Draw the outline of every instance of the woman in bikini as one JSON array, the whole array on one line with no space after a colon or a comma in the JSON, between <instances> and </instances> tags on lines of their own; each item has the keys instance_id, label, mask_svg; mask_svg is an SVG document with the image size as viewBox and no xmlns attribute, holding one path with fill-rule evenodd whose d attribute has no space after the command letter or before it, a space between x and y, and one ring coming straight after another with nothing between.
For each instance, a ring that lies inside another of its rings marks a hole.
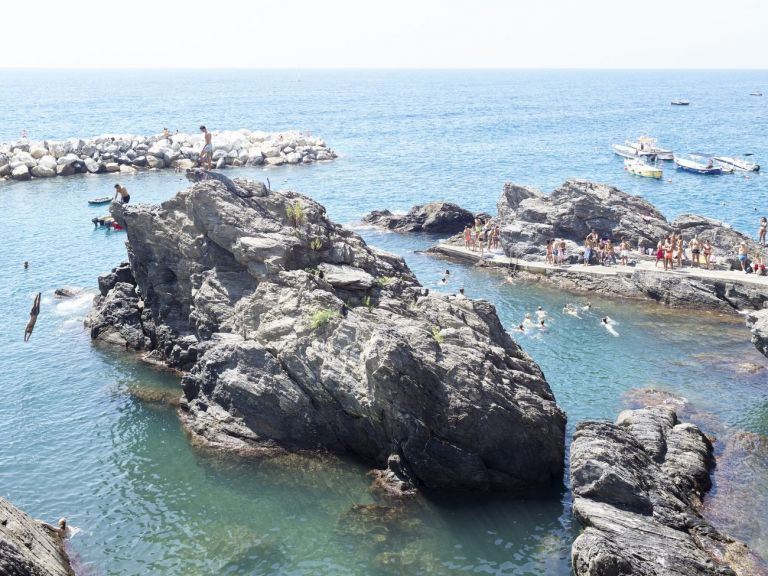
<instances>
[{"instance_id":1,"label":"woman in bikini","mask_svg":"<svg viewBox=\"0 0 768 576\"><path fill-rule=\"evenodd\" d=\"M664 259L664 254L663 241L660 240L657 244L656 253L656 258L655 267L659 267L658 266L659 261L663 261Z\"/></svg>"},{"instance_id":2,"label":"woman in bikini","mask_svg":"<svg viewBox=\"0 0 768 576\"><path fill-rule=\"evenodd\" d=\"M679 269L682 268L682 264L684 253L684 247L682 235L678 237L676 247L676 256Z\"/></svg>"},{"instance_id":3,"label":"woman in bikini","mask_svg":"<svg viewBox=\"0 0 768 576\"><path fill-rule=\"evenodd\" d=\"M667 237L663 245L664 257L664 270L673 270L673 245L672 238Z\"/></svg>"},{"instance_id":4,"label":"woman in bikini","mask_svg":"<svg viewBox=\"0 0 768 576\"><path fill-rule=\"evenodd\" d=\"M559 246L558 259L560 264L564 264L565 263L566 253L566 242L563 238L560 242Z\"/></svg>"},{"instance_id":5,"label":"woman in bikini","mask_svg":"<svg viewBox=\"0 0 768 576\"><path fill-rule=\"evenodd\" d=\"M766 217L762 217L760 220L758 235L758 242L764 246L766 245L766 232L768 228L768 220Z\"/></svg>"},{"instance_id":6,"label":"woman in bikini","mask_svg":"<svg viewBox=\"0 0 768 576\"><path fill-rule=\"evenodd\" d=\"M703 248L704 259L707 269L711 269L712 247L709 240L705 240Z\"/></svg>"}]
</instances>

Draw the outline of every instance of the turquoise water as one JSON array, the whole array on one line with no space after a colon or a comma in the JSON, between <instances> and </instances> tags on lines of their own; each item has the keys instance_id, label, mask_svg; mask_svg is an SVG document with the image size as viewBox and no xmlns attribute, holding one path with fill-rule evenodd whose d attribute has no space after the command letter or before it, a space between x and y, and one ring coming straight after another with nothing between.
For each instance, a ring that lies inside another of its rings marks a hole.
<instances>
[{"instance_id":1,"label":"turquoise water","mask_svg":"<svg viewBox=\"0 0 768 576\"><path fill-rule=\"evenodd\" d=\"M574 534L564 490L540 501L439 501L377 519L377 508L357 509L355 504L373 504L364 467L330 458L320 462L239 460L193 447L182 431L174 410L162 402L178 394L176 377L141 366L133 357L93 346L81 325L92 294L68 301L54 300L53 289L64 285L94 290L96 276L124 258L124 234L92 229L89 219L103 210L86 206L86 199L107 193L114 182L109 176L77 176L53 180L0 184L0 356L0 484L3 496L49 522L65 514L81 531L70 542L86 574L333 574L406 573L569 574L568 551ZM552 188L567 177L590 177L648 197L670 215L697 210L751 230L756 206L765 211L765 177L704 179L670 173L672 182L648 182L625 174L607 146L639 132L652 132L669 146L766 153L764 100L745 96L755 88L768 92L767 73L588 73L174 72L0 72L0 140L9 140L25 128L32 137L70 137L111 131L146 133L168 128L192 129L202 121L215 128L302 129L322 134L342 156L337 162L307 167L239 171L308 194L327 206L331 218L350 224L372 208L404 209L417 202L447 197L475 210L492 210L506 179ZM558 313L566 301L585 301L550 289L505 283L498 275L429 258L419 252L434 240L360 229L370 243L404 255L424 285L433 286L446 266L452 270L451 291L463 285L469 295L491 300L509 329L540 304L551 313L550 330L515 337L543 368L561 406L569 413L569 430L583 418L614 418L632 389L653 385L686 397L717 431L719 451L744 432L768 436L768 370L744 371L743 363L768 368L768 361L756 352L740 319L602 299L582 321ZM768 467L758 448L749 448L747 461L723 467L711 498L718 521L768 557ZM158 202L186 185L176 174L163 172L120 176L137 201ZM37 290L44 292L42 312L30 344L21 341L32 298ZM602 331L597 321L605 313L617 320L618 339ZM667 102L678 95L693 101L688 110L670 108Z\"/></svg>"}]
</instances>

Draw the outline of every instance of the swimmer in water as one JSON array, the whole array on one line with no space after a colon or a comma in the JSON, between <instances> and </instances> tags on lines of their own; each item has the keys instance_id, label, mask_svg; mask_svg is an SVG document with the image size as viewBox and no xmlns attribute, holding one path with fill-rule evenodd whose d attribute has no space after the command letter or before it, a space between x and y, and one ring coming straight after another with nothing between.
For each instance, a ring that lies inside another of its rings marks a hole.
<instances>
[{"instance_id":1,"label":"swimmer in water","mask_svg":"<svg viewBox=\"0 0 768 576\"><path fill-rule=\"evenodd\" d=\"M526 327L530 327L534 326L534 322L533 321L530 313L526 313L523 321L523 325Z\"/></svg>"},{"instance_id":2,"label":"swimmer in water","mask_svg":"<svg viewBox=\"0 0 768 576\"><path fill-rule=\"evenodd\" d=\"M582 319L581 318L578 313L576 306L570 303L569 303L564 306L562 313L570 315L578 319Z\"/></svg>"},{"instance_id":3,"label":"swimmer in water","mask_svg":"<svg viewBox=\"0 0 768 576\"><path fill-rule=\"evenodd\" d=\"M521 324L517 326L516 330L522 333L525 333L525 328L523 324Z\"/></svg>"},{"instance_id":4,"label":"swimmer in water","mask_svg":"<svg viewBox=\"0 0 768 576\"><path fill-rule=\"evenodd\" d=\"M544 331L548 330L548 328L545 323L545 321L542 317L542 319L540 319L539 325L538 327L540 331Z\"/></svg>"},{"instance_id":5,"label":"swimmer in water","mask_svg":"<svg viewBox=\"0 0 768 576\"><path fill-rule=\"evenodd\" d=\"M536 313L537 317L540 322L543 322L543 320L547 315L546 313L541 306L538 306Z\"/></svg>"},{"instance_id":6,"label":"swimmer in water","mask_svg":"<svg viewBox=\"0 0 768 576\"><path fill-rule=\"evenodd\" d=\"M587 304L581 307L581 311L583 312L587 312L591 310L591 302L588 301Z\"/></svg>"},{"instance_id":7,"label":"swimmer in water","mask_svg":"<svg viewBox=\"0 0 768 576\"><path fill-rule=\"evenodd\" d=\"M618 333L613 326L616 323L612 319L606 316L601 319L601 324L611 335L615 337L619 337Z\"/></svg>"},{"instance_id":8,"label":"swimmer in water","mask_svg":"<svg viewBox=\"0 0 768 576\"><path fill-rule=\"evenodd\" d=\"M29 265L28 261L24 261L23 264L24 269L28 269Z\"/></svg>"},{"instance_id":9,"label":"swimmer in water","mask_svg":"<svg viewBox=\"0 0 768 576\"><path fill-rule=\"evenodd\" d=\"M441 280L438 281L438 285L443 286L444 286L447 284L447 280L444 276Z\"/></svg>"}]
</instances>

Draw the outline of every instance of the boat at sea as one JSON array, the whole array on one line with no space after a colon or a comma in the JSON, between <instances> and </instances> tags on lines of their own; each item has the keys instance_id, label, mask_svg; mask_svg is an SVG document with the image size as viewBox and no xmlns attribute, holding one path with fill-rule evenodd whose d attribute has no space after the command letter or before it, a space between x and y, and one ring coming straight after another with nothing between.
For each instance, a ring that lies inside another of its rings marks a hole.
<instances>
[{"instance_id":1,"label":"boat at sea","mask_svg":"<svg viewBox=\"0 0 768 576\"><path fill-rule=\"evenodd\" d=\"M697 153L686 155L674 155L674 162L679 170L700 174L711 175L721 175L723 172L723 167L719 165L715 165L711 157L705 162L700 161L705 157Z\"/></svg>"},{"instance_id":2,"label":"boat at sea","mask_svg":"<svg viewBox=\"0 0 768 576\"><path fill-rule=\"evenodd\" d=\"M663 175L663 171L660 166L649 164L643 160L639 159L624 159L624 169L633 174L640 176L660 179Z\"/></svg>"},{"instance_id":3,"label":"boat at sea","mask_svg":"<svg viewBox=\"0 0 768 576\"><path fill-rule=\"evenodd\" d=\"M750 93L750 96L761 96L763 95L762 92L758 91L754 91Z\"/></svg>"},{"instance_id":4,"label":"boat at sea","mask_svg":"<svg viewBox=\"0 0 768 576\"><path fill-rule=\"evenodd\" d=\"M735 170L750 172L758 172L760 169L760 165L745 158L722 156L714 156L713 159L717 164ZM744 157L751 157L753 154L745 154Z\"/></svg>"},{"instance_id":5,"label":"boat at sea","mask_svg":"<svg viewBox=\"0 0 768 576\"><path fill-rule=\"evenodd\" d=\"M687 100L681 99L671 100L671 105L678 106L687 106L691 103Z\"/></svg>"},{"instance_id":6,"label":"boat at sea","mask_svg":"<svg viewBox=\"0 0 768 576\"><path fill-rule=\"evenodd\" d=\"M639 152L639 156L645 156L647 157L654 156L659 160L673 160L674 156L673 150L661 148L657 145L657 140L654 138L646 136L641 136L637 142L627 142L626 144Z\"/></svg>"},{"instance_id":7,"label":"boat at sea","mask_svg":"<svg viewBox=\"0 0 768 576\"><path fill-rule=\"evenodd\" d=\"M611 146L614 152L614 153L624 158L631 159L635 159L641 157L641 155L638 150L628 144L615 144Z\"/></svg>"},{"instance_id":8,"label":"boat at sea","mask_svg":"<svg viewBox=\"0 0 768 576\"><path fill-rule=\"evenodd\" d=\"M101 197L88 200L88 204L91 205L101 205L110 203L113 197L107 196L103 197Z\"/></svg>"}]
</instances>

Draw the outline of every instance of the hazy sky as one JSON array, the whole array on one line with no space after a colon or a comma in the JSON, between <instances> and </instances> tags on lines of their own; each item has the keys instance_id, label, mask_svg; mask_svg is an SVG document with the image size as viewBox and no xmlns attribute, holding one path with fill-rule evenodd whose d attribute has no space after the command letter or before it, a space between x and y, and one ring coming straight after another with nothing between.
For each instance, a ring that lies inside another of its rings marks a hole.
<instances>
[{"instance_id":1,"label":"hazy sky","mask_svg":"<svg viewBox=\"0 0 768 576\"><path fill-rule=\"evenodd\" d=\"M361 67L430 68L767 68L764 28L768 25L768 2L759 0L645 0L639 3L620 0L386 0L378 3L370 0L207 1L167 2L148 0L117 2L98 0L17 2L2 2L0 39L1 67L225 67L286 68Z\"/></svg>"}]
</instances>

